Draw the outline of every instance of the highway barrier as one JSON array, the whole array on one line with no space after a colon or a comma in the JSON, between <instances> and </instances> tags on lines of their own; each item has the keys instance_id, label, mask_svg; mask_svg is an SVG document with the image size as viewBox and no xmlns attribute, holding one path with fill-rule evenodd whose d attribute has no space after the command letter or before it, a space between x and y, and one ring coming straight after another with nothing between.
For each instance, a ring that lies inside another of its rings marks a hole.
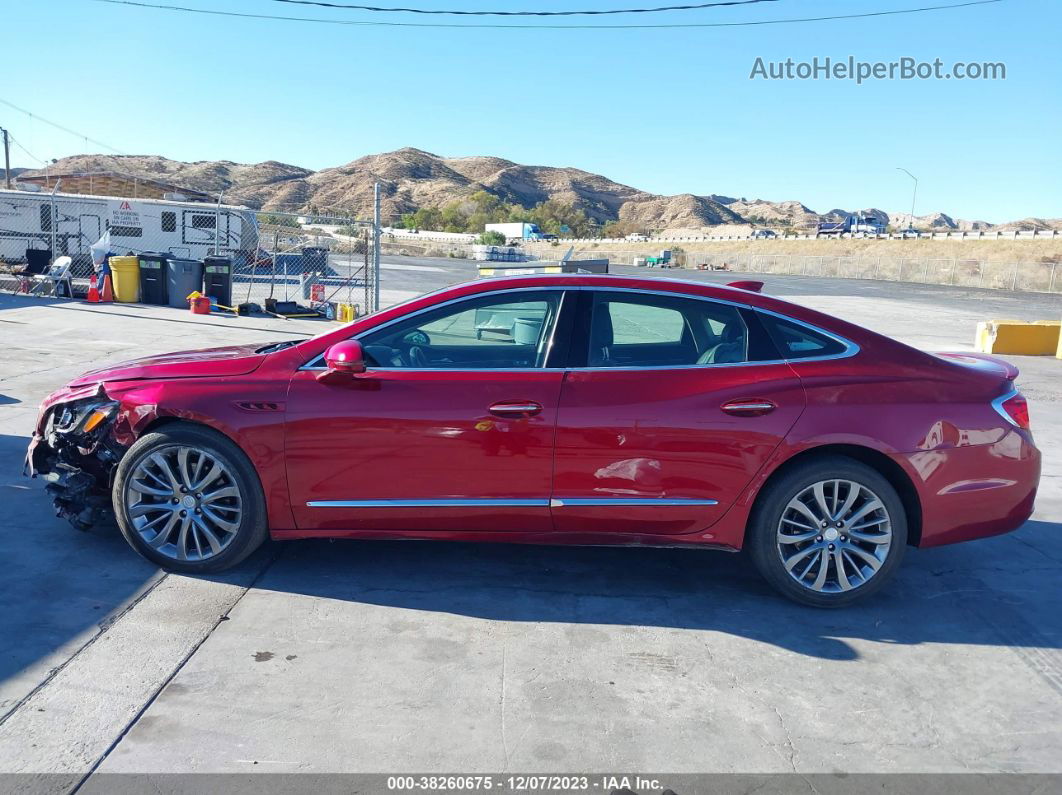
<instances>
[{"instance_id":1,"label":"highway barrier","mask_svg":"<svg viewBox=\"0 0 1062 795\"><path fill-rule=\"evenodd\" d=\"M978 323L975 339L975 349L980 352L993 354L1048 355L1054 354L1062 357L1062 347L1060 347L1060 332L1062 321L1043 321L1027 322L1011 320L993 320Z\"/></svg>"}]
</instances>

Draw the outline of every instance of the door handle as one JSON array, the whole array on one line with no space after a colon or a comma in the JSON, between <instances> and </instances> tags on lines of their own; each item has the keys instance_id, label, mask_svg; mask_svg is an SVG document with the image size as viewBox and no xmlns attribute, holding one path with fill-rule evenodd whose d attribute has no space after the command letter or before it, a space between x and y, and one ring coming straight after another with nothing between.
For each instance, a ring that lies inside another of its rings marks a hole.
<instances>
[{"instance_id":1,"label":"door handle","mask_svg":"<svg viewBox=\"0 0 1062 795\"><path fill-rule=\"evenodd\" d=\"M777 408L777 404L770 400L764 399L736 399L725 402L720 408L723 412L737 416L761 416L769 413Z\"/></svg>"},{"instance_id":2,"label":"door handle","mask_svg":"<svg viewBox=\"0 0 1062 795\"><path fill-rule=\"evenodd\" d=\"M492 404L489 408L489 413L502 417L510 417L531 416L539 414L542 410L542 405L533 401L514 401L510 402L500 402Z\"/></svg>"}]
</instances>

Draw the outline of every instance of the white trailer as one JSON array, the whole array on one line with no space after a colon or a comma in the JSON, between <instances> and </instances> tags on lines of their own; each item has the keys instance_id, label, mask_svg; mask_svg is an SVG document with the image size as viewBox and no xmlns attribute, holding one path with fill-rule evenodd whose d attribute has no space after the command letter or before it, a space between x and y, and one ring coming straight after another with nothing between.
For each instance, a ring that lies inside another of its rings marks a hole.
<instances>
[{"instance_id":1,"label":"white trailer","mask_svg":"<svg viewBox=\"0 0 1062 795\"><path fill-rule=\"evenodd\" d=\"M49 249L55 257L67 255L73 257L75 273L84 276L91 262L89 247L110 230L112 251L123 254L151 251L169 252L180 258L199 259L214 252L232 257L241 251L254 255L258 247L258 230L255 212L245 207L151 199L126 199L115 197L0 189L0 260L7 262L24 262L26 249Z\"/></svg>"},{"instance_id":2,"label":"white trailer","mask_svg":"<svg viewBox=\"0 0 1062 795\"><path fill-rule=\"evenodd\" d=\"M524 222L516 222L512 223L489 223L485 225L485 232L496 231L505 236L507 241L520 240L541 240L542 234L539 228L536 224Z\"/></svg>"}]
</instances>

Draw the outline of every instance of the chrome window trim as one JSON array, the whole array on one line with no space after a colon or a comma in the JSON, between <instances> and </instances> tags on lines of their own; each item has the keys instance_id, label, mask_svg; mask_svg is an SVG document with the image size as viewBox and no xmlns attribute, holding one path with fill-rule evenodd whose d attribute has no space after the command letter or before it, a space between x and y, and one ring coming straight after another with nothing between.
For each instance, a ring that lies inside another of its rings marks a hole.
<instances>
[{"instance_id":1,"label":"chrome window trim","mask_svg":"<svg viewBox=\"0 0 1062 795\"><path fill-rule=\"evenodd\" d=\"M991 401L991 406L1000 416L1004 418L1009 425L1021 429L1021 426L1003 409L1002 404L1013 397L1020 395L1020 391L1016 388L1012 388L1010 391L1002 395Z\"/></svg>"},{"instance_id":2,"label":"chrome window trim","mask_svg":"<svg viewBox=\"0 0 1062 795\"><path fill-rule=\"evenodd\" d=\"M421 314L448 306L453 304L496 294L507 294L532 291L539 292L560 292L562 300L558 305L558 310L563 302L564 293L576 288L564 286L540 286L491 290L458 297L405 314L361 332L349 338L358 341L365 336ZM374 366L368 369L375 371L380 370L402 372L523 372L562 371L567 368L553 368L541 367L519 368L417 368ZM297 369L299 370L326 370L327 367L313 365L319 360L323 360L324 351ZM547 359L551 351L560 314L559 310L553 322L546 354ZM428 293L423 298L432 294Z\"/></svg>"},{"instance_id":3,"label":"chrome window trim","mask_svg":"<svg viewBox=\"0 0 1062 795\"><path fill-rule=\"evenodd\" d=\"M554 285L538 287L503 288L462 296L400 316L351 337L355 340L405 319L455 303L498 293L511 293L531 291L559 291L564 292L583 291L629 293L637 295L656 295L706 301L770 315L803 327L844 345L846 349L839 353L822 356L724 363L675 365L640 365L620 367L589 367L481 368L424 368L372 367L369 371L408 372L447 372L452 373L475 372L525 372L646 371L705 369L724 367L740 367L828 361L853 357L861 351L858 344L830 331L782 313L736 301L675 291L643 289L630 287L594 286L577 285L573 286ZM324 357L322 352L297 370L326 370L326 367L312 365ZM703 286L705 283L677 279L672 281L679 284ZM551 347L557 324L555 320L551 334Z\"/></svg>"},{"instance_id":4,"label":"chrome window trim","mask_svg":"<svg viewBox=\"0 0 1062 795\"><path fill-rule=\"evenodd\" d=\"M616 292L686 298L733 306L739 309L746 309L753 312L761 312L801 326L831 339L845 346L845 350L840 353L822 356L789 359L763 360L728 363L673 365L637 365L618 367L580 367L567 369L576 372L591 371L595 372L608 371L650 371L704 369L727 367L758 366L833 360L854 356L860 352L858 344L838 335L806 322L778 312L730 300L670 291L651 290L626 287L599 286L601 287L574 287L568 289L591 290L598 292ZM674 280L684 284L700 284L686 280Z\"/></svg>"}]
</instances>

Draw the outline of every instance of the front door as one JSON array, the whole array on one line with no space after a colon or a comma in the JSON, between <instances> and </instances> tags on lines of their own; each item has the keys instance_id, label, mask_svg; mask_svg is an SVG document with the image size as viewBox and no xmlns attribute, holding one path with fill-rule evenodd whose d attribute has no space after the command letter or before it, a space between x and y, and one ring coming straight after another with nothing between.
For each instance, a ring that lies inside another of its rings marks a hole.
<instances>
[{"instance_id":1,"label":"front door","mask_svg":"<svg viewBox=\"0 0 1062 795\"><path fill-rule=\"evenodd\" d=\"M360 336L369 369L350 385L327 385L316 380L320 362L312 362L292 378L287 402L286 463L294 513L299 530L342 531L548 531L551 527L549 506L555 423L563 370L548 368L553 332L562 311L562 292L555 290L504 291L463 299L392 322Z\"/></svg>"},{"instance_id":2,"label":"front door","mask_svg":"<svg viewBox=\"0 0 1062 795\"><path fill-rule=\"evenodd\" d=\"M698 534L710 541L710 527L733 503L800 416L806 401L797 375L778 356L750 311L720 301L622 290L600 290L585 298L585 366L572 368L561 391L552 510L557 531L566 533Z\"/></svg>"}]
</instances>

